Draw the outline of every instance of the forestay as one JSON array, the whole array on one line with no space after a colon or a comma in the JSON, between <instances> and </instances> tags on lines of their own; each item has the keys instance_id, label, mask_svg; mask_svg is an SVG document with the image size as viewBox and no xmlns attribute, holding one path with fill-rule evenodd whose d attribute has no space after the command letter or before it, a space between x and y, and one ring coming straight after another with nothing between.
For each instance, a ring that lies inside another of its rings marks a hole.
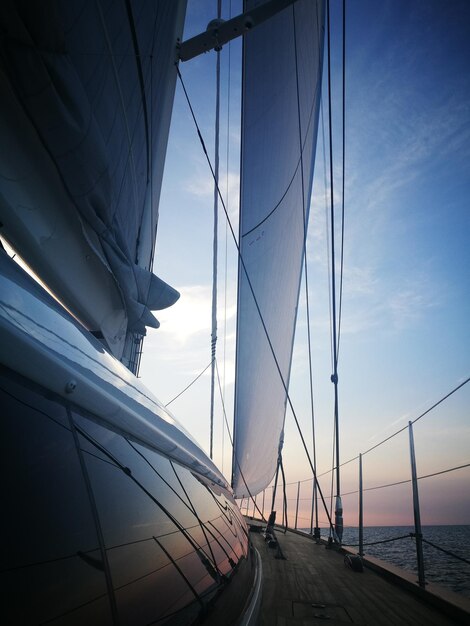
<instances>
[{"instance_id":1,"label":"forestay","mask_svg":"<svg viewBox=\"0 0 470 626\"><path fill-rule=\"evenodd\" d=\"M258 493L268 485L273 477L282 443L286 404L286 388L289 380L313 170L314 148L316 141L321 80L324 5L322 1L300 0L245 36L244 47L240 220L240 248L238 310L233 475L232 480L236 498ZM255 3L249 0L248 9Z\"/></svg>"}]
</instances>

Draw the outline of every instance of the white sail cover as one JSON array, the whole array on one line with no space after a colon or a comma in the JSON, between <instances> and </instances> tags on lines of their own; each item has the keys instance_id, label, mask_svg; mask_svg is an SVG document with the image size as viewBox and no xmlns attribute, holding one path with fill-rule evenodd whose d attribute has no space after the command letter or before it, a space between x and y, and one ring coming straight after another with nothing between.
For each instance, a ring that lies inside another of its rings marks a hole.
<instances>
[{"instance_id":1,"label":"white sail cover","mask_svg":"<svg viewBox=\"0 0 470 626\"><path fill-rule=\"evenodd\" d=\"M98 336L103 338L116 356L121 357L126 337L145 334L145 326L159 326L151 311L171 305L180 294L151 273L161 182L176 78L174 45L182 33L186 0L51 0L47 2L3 0L0 9L1 44L0 67L0 119L9 137L0 164L3 233L57 296Z\"/></svg>"},{"instance_id":2,"label":"white sail cover","mask_svg":"<svg viewBox=\"0 0 470 626\"><path fill-rule=\"evenodd\" d=\"M300 0L246 35L244 45L240 219L240 249L243 262L239 264L239 279L233 470L232 483L237 498L255 495L265 488L273 478L282 441L286 406L285 386L289 379L304 250L305 233L311 189L320 97L323 42L323 1ZM253 291L273 348L269 345L252 291ZM247 10L259 3L248 1Z\"/></svg>"}]
</instances>

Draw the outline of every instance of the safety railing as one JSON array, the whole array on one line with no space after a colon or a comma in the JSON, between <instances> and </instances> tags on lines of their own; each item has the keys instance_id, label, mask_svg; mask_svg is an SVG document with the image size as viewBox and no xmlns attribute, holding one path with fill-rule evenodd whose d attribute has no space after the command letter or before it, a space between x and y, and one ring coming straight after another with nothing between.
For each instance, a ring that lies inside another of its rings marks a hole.
<instances>
[{"instance_id":1,"label":"safety railing","mask_svg":"<svg viewBox=\"0 0 470 626\"><path fill-rule=\"evenodd\" d=\"M366 486L363 463L364 454L360 454L346 463L350 465L348 472L351 477L351 462L357 463L356 478L358 487L342 494L345 510L350 512L353 507L357 516L357 526L354 526L354 533L343 539L342 545L357 548L359 556L364 556L366 548L411 538L414 543L414 566L409 560L404 569L412 568L417 571L419 586L424 587L426 583L426 574L423 547L425 545L469 566L470 562L464 555L465 546L460 555L439 545L423 536L419 482L448 473L470 468L470 463L462 464L439 471L419 476L417 470L413 426L411 421L397 433L407 434L408 461L409 473L408 478L384 484ZM278 486L273 509L277 511L277 522L281 527L301 530L318 538L320 534L317 529L334 536L331 525L324 512L315 508L315 490L313 478L287 483L283 492L283 486ZM364 498L366 494L406 484L409 492L396 499L400 506L406 505L412 512L413 525L410 531L374 541L364 541L367 518L364 509ZM242 512L250 517L267 519L271 511L273 500L273 487L269 487L252 499L245 499L241 504ZM402 475L405 470L404 458L397 459L396 464ZM318 475L319 482L327 480L332 471ZM327 501L334 502L334 495L324 496ZM333 514L330 507L330 519ZM402 439L401 446L405 443Z\"/></svg>"}]
</instances>

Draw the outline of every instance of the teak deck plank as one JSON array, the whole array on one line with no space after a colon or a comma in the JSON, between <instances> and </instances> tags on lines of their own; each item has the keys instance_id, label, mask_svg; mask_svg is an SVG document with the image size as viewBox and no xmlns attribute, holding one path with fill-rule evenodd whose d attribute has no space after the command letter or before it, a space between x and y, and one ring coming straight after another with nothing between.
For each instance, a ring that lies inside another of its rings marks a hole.
<instances>
[{"instance_id":1,"label":"teak deck plank","mask_svg":"<svg viewBox=\"0 0 470 626\"><path fill-rule=\"evenodd\" d=\"M418 597L386 580L376 573L367 569L359 573L344 565L344 556L335 550L327 549L324 544L317 544L308 537L292 533L284 533L278 531L276 535L286 560L276 559L276 549L269 548L261 533L251 533L252 542L262 558L263 574L263 592L259 620L259 626L294 626L325 623L343 625L347 624L385 626L408 625L445 626L458 623L435 607L426 604ZM311 606L312 604L325 605L325 608Z\"/></svg>"}]
</instances>

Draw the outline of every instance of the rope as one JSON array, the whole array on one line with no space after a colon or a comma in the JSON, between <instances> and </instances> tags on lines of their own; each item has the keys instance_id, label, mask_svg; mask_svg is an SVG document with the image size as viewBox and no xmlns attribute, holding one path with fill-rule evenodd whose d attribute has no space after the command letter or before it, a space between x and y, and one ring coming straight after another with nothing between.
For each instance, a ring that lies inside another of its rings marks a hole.
<instances>
[{"instance_id":1,"label":"rope","mask_svg":"<svg viewBox=\"0 0 470 626\"><path fill-rule=\"evenodd\" d=\"M440 547L429 541L423 538L422 537L422 541L427 544L438 550L467 564L470 565L470 561L462 557L461 557L450 551Z\"/></svg>"},{"instance_id":2,"label":"rope","mask_svg":"<svg viewBox=\"0 0 470 626\"><path fill-rule=\"evenodd\" d=\"M422 537L421 536L421 541L431 546L437 550L446 554L447 555L467 564L470 565L470 560L464 558L456 554L449 550L445 549ZM408 534L400 536L379 541L371 542L366 542L362 544L364 546L370 546L388 543L391 542L407 538L414 538L416 537L415 533L408 533ZM361 544L354 543L356 544L343 544L343 546L352 547L357 547Z\"/></svg>"},{"instance_id":3,"label":"rope","mask_svg":"<svg viewBox=\"0 0 470 626\"><path fill-rule=\"evenodd\" d=\"M166 408L184 393L199 379L212 364L213 360L211 360L211 362L194 378L192 382L188 385L179 393L163 406Z\"/></svg>"}]
</instances>

